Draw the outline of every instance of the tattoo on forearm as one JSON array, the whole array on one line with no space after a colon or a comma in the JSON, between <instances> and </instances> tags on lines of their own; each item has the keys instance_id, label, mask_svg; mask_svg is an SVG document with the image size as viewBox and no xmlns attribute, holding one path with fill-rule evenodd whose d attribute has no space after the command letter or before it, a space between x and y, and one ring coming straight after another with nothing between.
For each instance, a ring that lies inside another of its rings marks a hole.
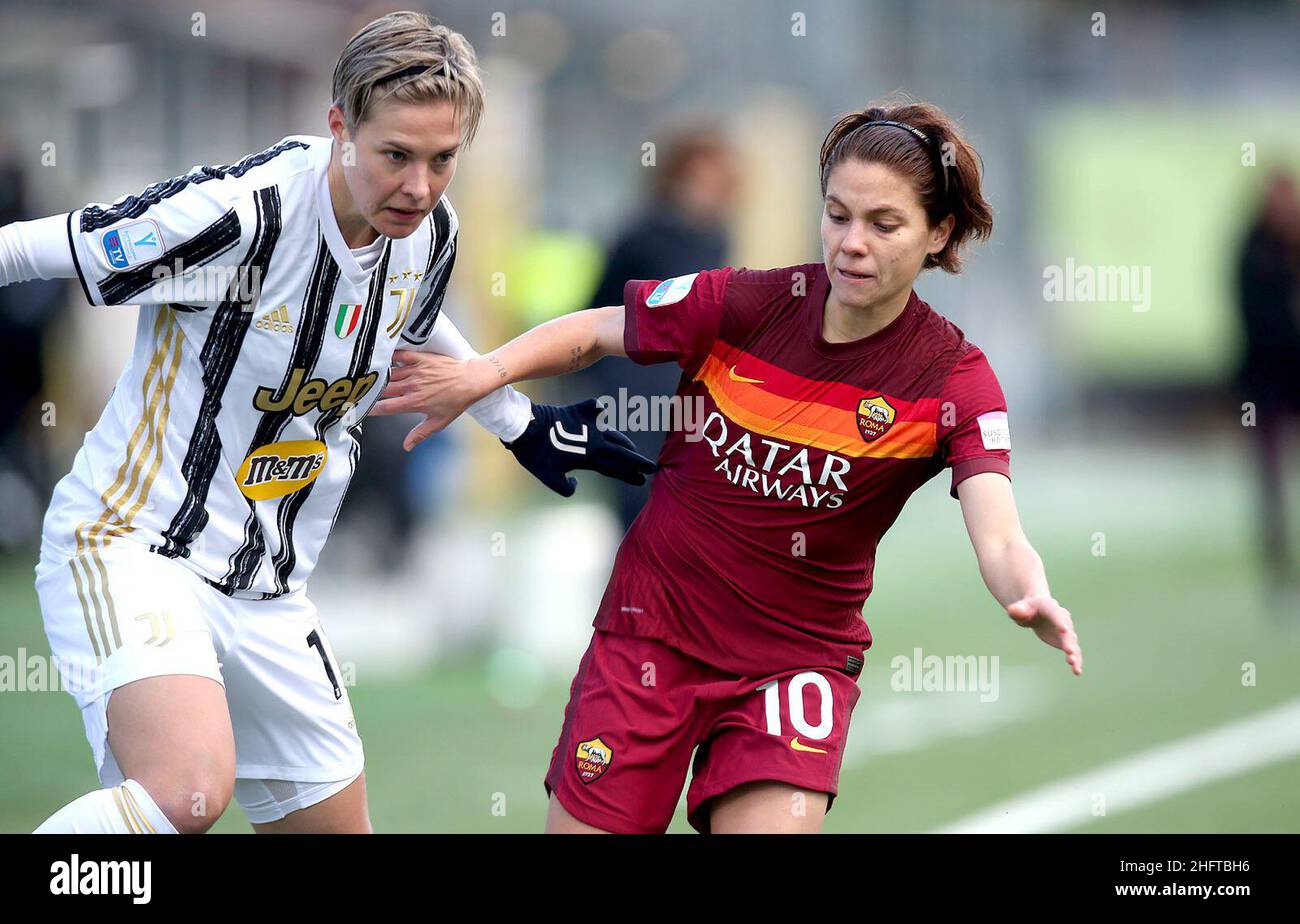
<instances>
[{"instance_id":1,"label":"tattoo on forearm","mask_svg":"<svg viewBox=\"0 0 1300 924\"><path fill-rule=\"evenodd\" d=\"M567 372L572 372L582 368L583 347L579 346L573 346L570 351L570 360Z\"/></svg>"},{"instance_id":2,"label":"tattoo on forearm","mask_svg":"<svg viewBox=\"0 0 1300 924\"><path fill-rule=\"evenodd\" d=\"M486 357L491 366L496 369L499 379L505 379L508 377L508 373L503 363L494 355L490 355Z\"/></svg>"}]
</instances>

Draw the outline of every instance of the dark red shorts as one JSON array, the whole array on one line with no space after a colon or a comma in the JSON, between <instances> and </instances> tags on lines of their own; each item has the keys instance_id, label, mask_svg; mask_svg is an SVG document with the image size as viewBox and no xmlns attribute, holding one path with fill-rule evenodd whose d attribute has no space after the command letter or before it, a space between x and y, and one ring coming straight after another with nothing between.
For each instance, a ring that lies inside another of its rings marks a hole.
<instances>
[{"instance_id":1,"label":"dark red shorts","mask_svg":"<svg viewBox=\"0 0 1300 924\"><path fill-rule=\"evenodd\" d=\"M722 672L655 640L596 631L573 682L560 736L544 783L573 817L591 826L618 833L663 833L672 819L689 767L694 771L687 802L689 822L700 832L709 831L708 801L748 781L781 781L809 791L836 793L851 712L861 692L854 677L831 669L795 670L760 678L744 678Z\"/></svg>"}]
</instances>

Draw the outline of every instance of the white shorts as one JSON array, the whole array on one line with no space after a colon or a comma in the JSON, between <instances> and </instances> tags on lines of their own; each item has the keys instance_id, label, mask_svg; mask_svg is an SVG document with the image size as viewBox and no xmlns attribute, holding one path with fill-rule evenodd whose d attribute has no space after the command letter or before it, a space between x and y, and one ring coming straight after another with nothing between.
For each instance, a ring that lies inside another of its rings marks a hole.
<instances>
[{"instance_id":1,"label":"white shorts","mask_svg":"<svg viewBox=\"0 0 1300 924\"><path fill-rule=\"evenodd\" d=\"M68 559L45 544L35 581L46 633L65 686L77 701L102 785L117 785L122 775L107 747L107 704L114 688L151 676L187 674L209 677L224 686L236 745L236 799L254 823L270 821L335 793L360 774L365 760L341 669L326 639L315 608L302 591L267 600L236 599L223 595L182 564L122 537L105 546ZM271 781L334 785L291 788ZM271 791L286 793L284 800L267 798Z\"/></svg>"}]
</instances>

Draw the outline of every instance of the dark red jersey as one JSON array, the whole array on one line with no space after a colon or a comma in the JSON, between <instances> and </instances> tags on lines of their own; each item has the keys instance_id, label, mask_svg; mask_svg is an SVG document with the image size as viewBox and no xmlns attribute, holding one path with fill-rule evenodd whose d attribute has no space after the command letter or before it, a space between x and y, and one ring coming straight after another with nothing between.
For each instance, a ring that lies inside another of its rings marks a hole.
<instances>
[{"instance_id":1,"label":"dark red jersey","mask_svg":"<svg viewBox=\"0 0 1300 924\"><path fill-rule=\"evenodd\" d=\"M630 281L625 288L625 348L639 364L676 361L684 370L677 396L684 404L683 424L666 439L650 498L621 545L595 623L601 629L658 639L718 669L756 677L788 669L826 667L855 673L872 638L861 611L870 592L877 544L913 492L945 467L952 468L952 493L963 478L988 470L1009 476L1009 442L1004 395L983 353L913 293L901 316L872 336L846 343L828 343L821 331L829 280L822 264L763 271L722 269L664 281Z\"/></svg>"}]
</instances>

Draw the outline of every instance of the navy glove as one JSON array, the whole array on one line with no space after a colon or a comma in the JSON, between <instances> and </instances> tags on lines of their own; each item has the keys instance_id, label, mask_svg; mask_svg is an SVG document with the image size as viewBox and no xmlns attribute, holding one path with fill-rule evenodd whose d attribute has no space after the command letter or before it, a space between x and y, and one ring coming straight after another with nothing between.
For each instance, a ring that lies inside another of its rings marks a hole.
<instances>
[{"instance_id":1,"label":"navy glove","mask_svg":"<svg viewBox=\"0 0 1300 924\"><path fill-rule=\"evenodd\" d=\"M637 452L631 439L616 429L601 430L596 424L600 409L597 399L591 398L577 404L564 406L532 404L533 418L523 433L511 443L502 442L515 456L521 465L548 487L562 496L569 497L574 493L577 481L566 473L576 469L586 469L635 485L645 484L647 475L658 470L654 462Z\"/></svg>"}]
</instances>

